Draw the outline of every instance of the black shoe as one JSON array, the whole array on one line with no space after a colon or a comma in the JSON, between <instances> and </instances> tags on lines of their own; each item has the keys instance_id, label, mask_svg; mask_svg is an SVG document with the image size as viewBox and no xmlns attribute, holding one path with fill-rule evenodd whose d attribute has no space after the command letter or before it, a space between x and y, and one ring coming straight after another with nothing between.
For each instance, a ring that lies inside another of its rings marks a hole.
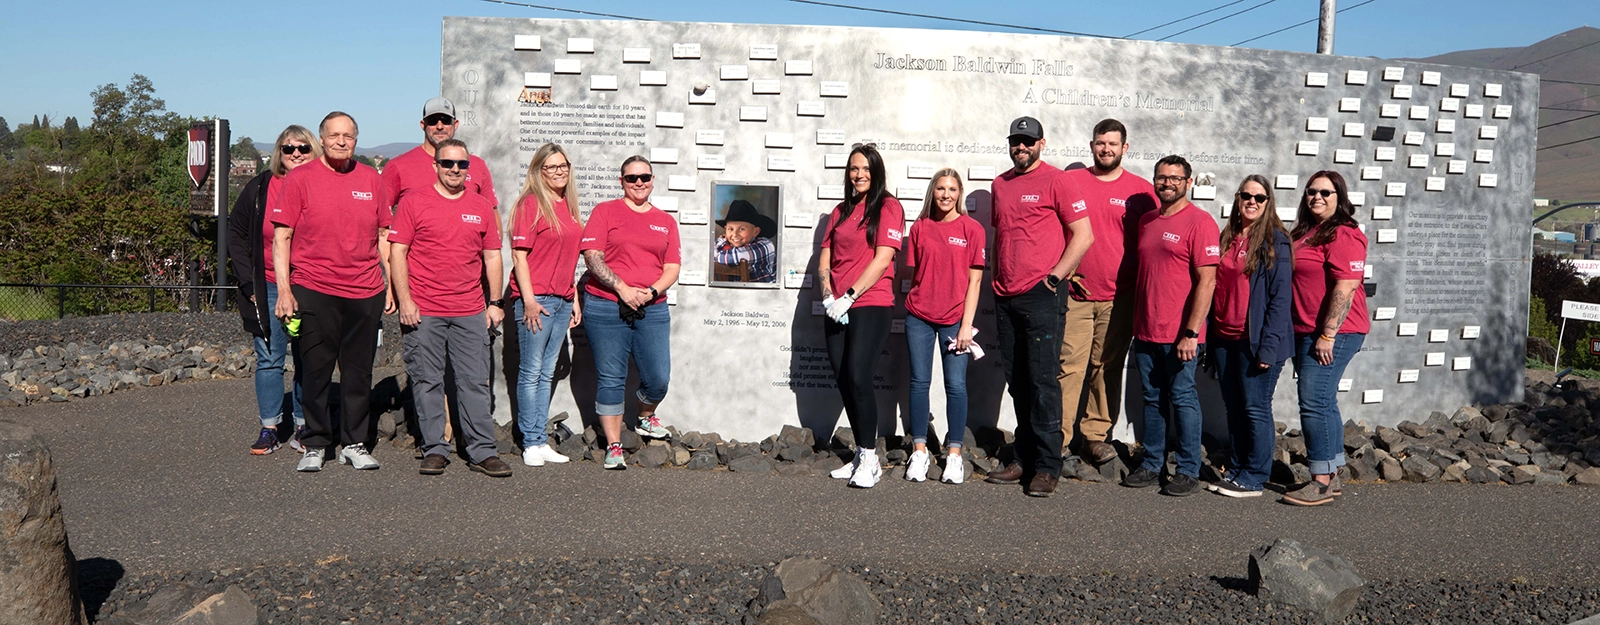
<instances>
[{"instance_id":1,"label":"black shoe","mask_svg":"<svg viewBox=\"0 0 1600 625\"><path fill-rule=\"evenodd\" d=\"M445 456L436 454L429 454L424 457L419 466L419 473L423 475L439 475L444 473L449 461Z\"/></svg>"},{"instance_id":2,"label":"black shoe","mask_svg":"<svg viewBox=\"0 0 1600 625\"><path fill-rule=\"evenodd\" d=\"M476 472L482 473L491 477L508 477L512 475L512 471L510 467L497 456L490 456L481 462L475 463L469 462L469 469Z\"/></svg>"},{"instance_id":3,"label":"black shoe","mask_svg":"<svg viewBox=\"0 0 1600 625\"><path fill-rule=\"evenodd\" d=\"M1197 478L1182 474L1176 474L1171 477L1166 485L1161 489L1160 494L1177 497L1182 497L1194 494L1202 489Z\"/></svg>"},{"instance_id":4,"label":"black shoe","mask_svg":"<svg viewBox=\"0 0 1600 625\"><path fill-rule=\"evenodd\" d=\"M1148 470L1141 467L1126 475L1121 483L1123 486L1131 488L1147 488L1152 486L1156 486L1159 482L1159 474Z\"/></svg>"}]
</instances>

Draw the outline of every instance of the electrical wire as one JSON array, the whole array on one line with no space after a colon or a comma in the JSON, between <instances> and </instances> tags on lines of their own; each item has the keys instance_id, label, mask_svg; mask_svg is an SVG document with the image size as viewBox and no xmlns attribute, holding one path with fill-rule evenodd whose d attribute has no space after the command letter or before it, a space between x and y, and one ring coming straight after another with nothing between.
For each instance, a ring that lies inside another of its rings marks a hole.
<instances>
[{"instance_id":1,"label":"electrical wire","mask_svg":"<svg viewBox=\"0 0 1600 625\"><path fill-rule=\"evenodd\" d=\"M1247 0L1234 0L1223 5L1168 22L1126 35L1125 38L1132 38L1138 35L1192 19L1221 9L1241 3Z\"/></svg>"},{"instance_id":2,"label":"electrical wire","mask_svg":"<svg viewBox=\"0 0 1600 625\"><path fill-rule=\"evenodd\" d=\"M1318 22L1321 17L1308 20L1254 37L1232 44L1235 47L1296 28ZM1342 13L1378 1L1376 0L1365 0L1365 1L1339 10L1335 13Z\"/></svg>"},{"instance_id":3,"label":"electrical wire","mask_svg":"<svg viewBox=\"0 0 1600 625\"><path fill-rule=\"evenodd\" d=\"M1548 82L1562 84L1567 84L1585 86L1595 86L1600 87L1600 83L1576 81L1541 78L1541 82Z\"/></svg>"},{"instance_id":4,"label":"electrical wire","mask_svg":"<svg viewBox=\"0 0 1600 625\"><path fill-rule=\"evenodd\" d=\"M1211 25L1273 3L1278 0L1267 0L1261 3L1231 14L1222 17L1169 35L1156 41L1165 41L1177 36Z\"/></svg>"},{"instance_id":5,"label":"electrical wire","mask_svg":"<svg viewBox=\"0 0 1600 625\"><path fill-rule=\"evenodd\" d=\"M1535 64L1584 49L1596 45L1600 45L1600 40L1593 42L1562 52L1510 68L1511 71L1524 67Z\"/></svg>"},{"instance_id":6,"label":"electrical wire","mask_svg":"<svg viewBox=\"0 0 1600 625\"><path fill-rule=\"evenodd\" d=\"M1561 125L1586 119L1597 116L1600 116L1600 112L1592 112L1589 114L1569 119L1540 126L1537 129L1541 130L1547 128Z\"/></svg>"},{"instance_id":7,"label":"electrical wire","mask_svg":"<svg viewBox=\"0 0 1600 625\"><path fill-rule=\"evenodd\" d=\"M647 18L643 18L623 15L597 12L543 5L509 1L510 0L479 0L484 2L546 10L550 11L570 13L590 16L605 17L641 21L654 21Z\"/></svg>"},{"instance_id":8,"label":"electrical wire","mask_svg":"<svg viewBox=\"0 0 1600 625\"><path fill-rule=\"evenodd\" d=\"M1536 151L1540 151L1567 146L1594 140L1596 139L1600 139L1600 134L1583 139L1547 146L1538 147Z\"/></svg>"},{"instance_id":9,"label":"electrical wire","mask_svg":"<svg viewBox=\"0 0 1600 625\"><path fill-rule=\"evenodd\" d=\"M789 0L797 3L893 15L946 21L970 24L1067 35L1111 39L1122 39L1122 37L1045 28L968 19L859 6L840 4L815 0Z\"/></svg>"}]
</instances>

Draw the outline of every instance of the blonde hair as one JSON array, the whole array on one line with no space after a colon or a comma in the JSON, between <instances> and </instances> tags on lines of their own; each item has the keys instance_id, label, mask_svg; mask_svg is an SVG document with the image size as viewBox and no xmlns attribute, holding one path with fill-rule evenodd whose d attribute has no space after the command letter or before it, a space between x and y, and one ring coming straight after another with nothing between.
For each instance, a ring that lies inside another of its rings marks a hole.
<instances>
[{"instance_id":1,"label":"blonde hair","mask_svg":"<svg viewBox=\"0 0 1600 625\"><path fill-rule=\"evenodd\" d=\"M288 170L283 162L283 155L281 147L288 140L293 139L311 146L312 150L311 155L313 160L322 158L322 148L320 143L308 129L299 125L290 125L281 132L274 144L269 159L269 169L275 177L285 176Z\"/></svg>"},{"instance_id":2,"label":"blonde hair","mask_svg":"<svg viewBox=\"0 0 1600 625\"><path fill-rule=\"evenodd\" d=\"M936 187L941 179L947 177L954 179L957 187L957 194L955 209L960 215L968 215L965 205L964 184L960 175L955 169L946 167L938 170L933 176L924 195L923 208L917 220L930 218L935 201L934 196Z\"/></svg>"},{"instance_id":3,"label":"blonde hair","mask_svg":"<svg viewBox=\"0 0 1600 625\"><path fill-rule=\"evenodd\" d=\"M578 200L577 187L570 157L560 146L552 143L547 143L539 147L530 162L524 184L512 210L511 222L513 229L520 222L524 201L530 196L536 198L538 209L534 223L542 219L548 221L557 232L561 232L562 224L555 214L554 203L558 198L554 190L549 187L542 175L542 169L548 159L557 153L568 159L569 171L568 181L563 196L573 220L582 226Z\"/></svg>"}]
</instances>

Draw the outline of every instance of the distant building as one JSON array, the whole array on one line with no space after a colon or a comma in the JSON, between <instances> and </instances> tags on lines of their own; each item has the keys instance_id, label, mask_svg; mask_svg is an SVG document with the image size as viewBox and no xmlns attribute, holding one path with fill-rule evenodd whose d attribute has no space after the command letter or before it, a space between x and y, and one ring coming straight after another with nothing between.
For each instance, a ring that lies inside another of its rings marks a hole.
<instances>
[{"instance_id":1,"label":"distant building","mask_svg":"<svg viewBox=\"0 0 1600 625\"><path fill-rule=\"evenodd\" d=\"M1541 198L1534 198L1533 202L1535 207L1548 207L1551 203L1549 199Z\"/></svg>"},{"instance_id":2,"label":"distant building","mask_svg":"<svg viewBox=\"0 0 1600 625\"><path fill-rule=\"evenodd\" d=\"M231 166L229 175L231 180L247 180L252 178L258 174L258 163L251 159L246 158L242 159L232 159Z\"/></svg>"}]
</instances>

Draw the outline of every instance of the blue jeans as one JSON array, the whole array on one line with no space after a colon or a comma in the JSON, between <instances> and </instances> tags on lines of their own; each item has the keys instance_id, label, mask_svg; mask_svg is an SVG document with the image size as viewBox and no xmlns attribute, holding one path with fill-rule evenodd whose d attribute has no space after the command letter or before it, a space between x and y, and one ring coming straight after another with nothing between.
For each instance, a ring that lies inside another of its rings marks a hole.
<instances>
[{"instance_id":1,"label":"blue jeans","mask_svg":"<svg viewBox=\"0 0 1600 625\"><path fill-rule=\"evenodd\" d=\"M647 306L644 310L644 318L630 322L619 318L620 304L609 299L585 294L582 322L593 354L597 374L596 411L597 416L618 416L624 413L626 385L630 355L639 374L640 384L637 396L642 403L659 404L667 394L671 368L670 351L670 329L671 319L669 307L665 302Z\"/></svg>"},{"instance_id":2,"label":"blue jeans","mask_svg":"<svg viewBox=\"0 0 1600 625\"><path fill-rule=\"evenodd\" d=\"M1165 464L1167 437L1166 408L1170 407L1178 430L1177 473L1198 478L1201 456L1201 440L1202 418L1195 382L1195 371L1198 358L1185 361L1179 359L1175 344L1153 343L1134 339L1133 348L1143 389L1143 441L1145 455L1141 468L1157 473L1161 472Z\"/></svg>"},{"instance_id":3,"label":"blue jeans","mask_svg":"<svg viewBox=\"0 0 1600 625\"><path fill-rule=\"evenodd\" d=\"M525 448L545 445L547 441L546 429L555 367L563 347L573 310L573 302L556 296L539 295L534 300L550 314L541 318L541 329L535 332L522 323L525 309L522 299L518 298L512 307L513 321L517 327L520 358L516 390L518 405L517 421Z\"/></svg>"},{"instance_id":4,"label":"blue jeans","mask_svg":"<svg viewBox=\"0 0 1600 625\"><path fill-rule=\"evenodd\" d=\"M282 421L284 391L284 371L286 359L292 355L291 342L280 319L270 315L264 322L269 326L270 338L255 337L254 344L256 359L255 384L260 422L263 428L276 428ZM298 357L294 357L294 368L292 396L292 409L293 421L297 428L304 425L301 386L301 367ZM276 284L266 289L268 311L275 310L278 296Z\"/></svg>"},{"instance_id":5,"label":"blue jeans","mask_svg":"<svg viewBox=\"0 0 1600 625\"><path fill-rule=\"evenodd\" d=\"M1334 342L1332 363L1326 366L1317 362L1310 352L1319 334L1297 334L1294 364L1298 377L1298 390L1302 432L1305 439L1311 473L1319 475L1334 474L1340 466L1345 465L1343 423L1337 403L1338 383L1351 359L1360 349L1366 337L1362 334L1340 333Z\"/></svg>"},{"instance_id":6,"label":"blue jeans","mask_svg":"<svg viewBox=\"0 0 1600 625\"><path fill-rule=\"evenodd\" d=\"M1272 405L1273 395L1283 367L1282 363L1273 363L1261 370L1252 354L1248 340L1214 338L1209 342L1209 351L1216 364L1227 415L1228 430L1233 443L1227 477L1240 486L1253 490L1261 490L1270 476L1275 433Z\"/></svg>"},{"instance_id":7,"label":"blue jeans","mask_svg":"<svg viewBox=\"0 0 1600 625\"><path fill-rule=\"evenodd\" d=\"M926 444L928 427L931 417L929 403L933 356L935 352L941 354L946 398L947 429L946 444L953 447L960 447L963 442L968 406L966 383L969 355L951 353L946 347L957 335L961 324L934 325L911 314L905 316L905 326L910 364L910 431L914 442Z\"/></svg>"}]
</instances>

